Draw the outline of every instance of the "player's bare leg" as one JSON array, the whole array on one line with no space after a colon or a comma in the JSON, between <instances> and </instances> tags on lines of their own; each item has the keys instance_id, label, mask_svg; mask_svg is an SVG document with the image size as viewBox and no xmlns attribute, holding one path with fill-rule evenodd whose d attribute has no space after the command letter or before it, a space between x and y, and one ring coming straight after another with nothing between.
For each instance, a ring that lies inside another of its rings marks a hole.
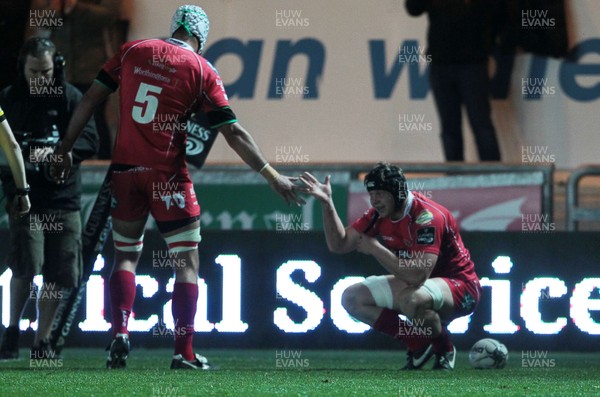
<instances>
[{"instance_id":1,"label":"player's bare leg","mask_svg":"<svg viewBox=\"0 0 600 397\"><path fill-rule=\"evenodd\" d=\"M454 304L452 294L446 282L441 279L435 278L429 280L437 285L441 292L443 297L443 304L441 308L437 310L433 310L433 297L421 286L416 288L407 285L402 281L392 276L388 276L388 281L392 290L394 298L394 309L399 311L411 319L418 319L420 325L428 330L432 337L436 337L440 335L442 331L442 320L450 318L454 311Z\"/></svg>"},{"instance_id":2,"label":"player's bare leg","mask_svg":"<svg viewBox=\"0 0 600 397\"><path fill-rule=\"evenodd\" d=\"M113 231L126 238L139 241L143 236L145 225L147 221L147 217L134 221L125 221L117 219L113 217L112 222ZM141 250L133 251L127 251L119 249L115 249L115 262L112 270L113 274L118 271L127 271L135 273L139 259L141 255Z\"/></svg>"},{"instance_id":3,"label":"player's bare leg","mask_svg":"<svg viewBox=\"0 0 600 397\"><path fill-rule=\"evenodd\" d=\"M429 340L422 337L414 337L414 327L409 323L399 319L400 310L395 310L392 290L388 278L381 276L368 278L364 281L351 286L345 290L342 296L342 306L354 317L372 326L374 330L384 333L394 338L403 340L407 347L407 363L404 369L417 369L424 365L433 355L433 349ZM404 282L394 278L404 288L410 287Z\"/></svg>"},{"instance_id":4,"label":"player's bare leg","mask_svg":"<svg viewBox=\"0 0 600 397\"><path fill-rule=\"evenodd\" d=\"M198 287L197 283L199 267L199 261L197 245L200 239L199 230L200 224L198 220L183 227L161 234L169 246L170 258L177 258L176 264L174 263L175 282L172 297L172 313L175 325L174 336L174 354L170 369L210 369L210 365L205 357L193 352L194 321L197 308L198 293Z\"/></svg>"},{"instance_id":5,"label":"player's bare leg","mask_svg":"<svg viewBox=\"0 0 600 397\"><path fill-rule=\"evenodd\" d=\"M128 320L131 313L136 291L135 273L143 245L143 233L147 218L147 216L135 221L126 221L113 218L113 238L115 246L115 260L110 280L110 293L112 313L112 330L113 340L108 350L107 368L124 368L129 353Z\"/></svg>"},{"instance_id":6,"label":"player's bare leg","mask_svg":"<svg viewBox=\"0 0 600 397\"><path fill-rule=\"evenodd\" d=\"M433 369L446 370L451 370L454 366L456 351L445 328L445 324L451 319L455 311L452 293L448 285L443 279L433 278L428 280L426 285L417 288L407 287L393 276L389 276L388 280L394 296L394 308L404 313L422 330L421 334L429 336L428 341L430 340L436 359ZM439 302L435 302L430 289L437 289ZM441 307L433 309L436 304Z\"/></svg>"},{"instance_id":7,"label":"player's bare leg","mask_svg":"<svg viewBox=\"0 0 600 397\"><path fill-rule=\"evenodd\" d=\"M446 350L449 345L453 348L443 326L443 319L448 318L453 313L454 307L451 291L442 279L431 279L439 288L443 297L443 306L438 310L433 310L433 297L422 287L416 288L393 276L379 278L377 283L369 283L376 292L380 289L377 285L389 285L389 295L387 305L382 304L385 294L378 294L379 303L374 297L371 289L363 283L358 283L347 288L342 297L342 304L349 314L361 321L371 325L374 329L404 341L408 348L408 357L406 369L420 368L433 355L435 346L440 350ZM400 312L412 321L404 322L397 317Z\"/></svg>"},{"instance_id":8,"label":"player's bare leg","mask_svg":"<svg viewBox=\"0 0 600 397\"><path fill-rule=\"evenodd\" d=\"M347 312L353 317L362 322L372 326L380 316L382 308L377 306L371 293L367 287L361 283L357 283L347 288L342 295L342 305Z\"/></svg>"},{"instance_id":9,"label":"player's bare leg","mask_svg":"<svg viewBox=\"0 0 600 397\"><path fill-rule=\"evenodd\" d=\"M190 283L197 284L199 265L198 249L197 246L195 248L183 251L175 251L178 259L182 259L178 262L178 266L174 266L175 278L175 282ZM174 236L191 231L199 229L199 221L195 221L195 222L170 232L162 234L163 238L166 240Z\"/></svg>"}]
</instances>

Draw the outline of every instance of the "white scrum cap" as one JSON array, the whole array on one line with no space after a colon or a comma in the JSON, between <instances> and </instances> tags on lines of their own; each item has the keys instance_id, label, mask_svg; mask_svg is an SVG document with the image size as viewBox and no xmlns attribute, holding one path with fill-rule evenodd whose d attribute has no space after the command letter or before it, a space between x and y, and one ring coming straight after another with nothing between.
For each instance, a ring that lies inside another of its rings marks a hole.
<instances>
[{"instance_id":1,"label":"white scrum cap","mask_svg":"<svg viewBox=\"0 0 600 397\"><path fill-rule=\"evenodd\" d=\"M172 18L170 32L171 36L178 29L182 27L191 35L195 36L199 40L200 44L199 53L201 53L205 45L209 30L209 20L207 15L201 7L194 5L183 5L177 9Z\"/></svg>"}]
</instances>

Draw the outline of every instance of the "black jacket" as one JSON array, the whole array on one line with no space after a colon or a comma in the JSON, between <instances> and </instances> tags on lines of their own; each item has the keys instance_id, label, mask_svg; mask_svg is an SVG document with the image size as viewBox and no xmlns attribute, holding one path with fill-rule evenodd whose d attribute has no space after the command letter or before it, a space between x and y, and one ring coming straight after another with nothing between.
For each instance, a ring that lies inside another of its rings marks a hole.
<instances>
[{"instance_id":1,"label":"black jacket","mask_svg":"<svg viewBox=\"0 0 600 397\"><path fill-rule=\"evenodd\" d=\"M485 62L491 52L495 34L497 33L497 27L505 16L501 11L497 0L406 0L405 7L410 15L417 16L427 12L429 20L429 26L427 35L428 47L428 53L431 57L431 63L476 63Z\"/></svg>"},{"instance_id":2,"label":"black jacket","mask_svg":"<svg viewBox=\"0 0 600 397\"><path fill-rule=\"evenodd\" d=\"M67 127L75 108L82 98L82 93L69 83L63 84L39 96L31 95L23 78L0 92L0 105L5 112L8 121L18 140L22 132L30 133L33 138L45 138L51 135L55 125L61 139L66 132ZM73 166L66 182L60 186L49 179L48 166L42 166L40 172L28 172L27 179L31 187L30 198L33 211L47 209L80 210L81 186L80 162L94 155L98 151L99 139L93 119L91 117L73 149ZM15 193L15 185L10 173L3 169L1 177L4 191L10 199ZM29 152L23 151L24 162L29 162Z\"/></svg>"}]
</instances>

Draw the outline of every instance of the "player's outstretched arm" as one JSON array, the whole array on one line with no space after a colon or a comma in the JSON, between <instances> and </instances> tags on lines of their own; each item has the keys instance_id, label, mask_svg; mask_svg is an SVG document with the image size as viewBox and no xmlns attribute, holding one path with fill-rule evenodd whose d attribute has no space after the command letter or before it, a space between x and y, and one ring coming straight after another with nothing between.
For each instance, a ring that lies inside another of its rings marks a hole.
<instances>
[{"instance_id":1,"label":"player's outstretched arm","mask_svg":"<svg viewBox=\"0 0 600 397\"><path fill-rule=\"evenodd\" d=\"M223 134L229 146L239 155L241 159L253 169L261 174L267 180L269 184L279 195L283 197L288 204L294 204L301 205L306 204L304 200L296 194L293 182L298 178L293 178L279 174L274 168L270 166L262 154L258 146L251 135L238 122L234 123L225 125L219 128L219 132Z\"/></svg>"},{"instance_id":2,"label":"player's outstretched arm","mask_svg":"<svg viewBox=\"0 0 600 397\"><path fill-rule=\"evenodd\" d=\"M55 181L59 182L63 182L67 179L72 163L72 150L76 140L84 129L97 108L113 91L101 84L95 81L84 95L74 112L70 120L66 133L55 152L56 156L56 162L51 169L51 173Z\"/></svg>"},{"instance_id":3,"label":"player's outstretched arm","mask_svg":"<svg viewBox=\"0 0 600 397\"><path fill-rule=\"evenodd\" d=\"M325 182L321 183L311 174L306 172L299 176L305 187L302 191L315 197L321 202L323 213L324 230L328 247L331 252L342 254L353 251L356 247L357 242L360 236L356 230L350 227L344 228L343 224L338 215L332 199L332 193L330 181L330 176L325 177Z\"/></svg>"},{"instance_id":4,"label":"player's outstretched arm","mask_svg":"<svg viewBox=\"0 0 600 397\"><path fill-rule=\"evenodd\" d=\"M26 190L28 186L26 178L24 163L20 147L16 140L8 123L5 119L0 122L0 145L6 156L15 184L18 189ZM13 207L13 215L24 215L28 213L30 209L30 204L28 196L25 194L19 194L15 196ZM0 117L3 117L3 113L0 108Z\"/></svg>"}]
</instances>

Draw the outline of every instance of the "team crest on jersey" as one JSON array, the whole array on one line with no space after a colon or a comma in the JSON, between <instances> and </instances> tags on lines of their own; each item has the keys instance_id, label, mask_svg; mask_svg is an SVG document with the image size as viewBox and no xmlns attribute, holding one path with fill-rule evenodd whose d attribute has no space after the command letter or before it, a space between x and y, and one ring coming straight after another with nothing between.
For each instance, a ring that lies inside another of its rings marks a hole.
<instances>
[{"instance_id":1,"label":"team crest on jersey","mask_svg":"<svg viewBox=\"0 0 600 397\"><path fill-rule=\"evenodd\" d=\"M421 212L417 217L415 222L419 225L425 225L429 223L433 220L433 215L430 211L426 209Z\"/></svg>"},{"instance_id":2,"label":"team crest on jersey","mask_svg":"<svg viewBox=\"0 0 600 397\"><path fill-rule=\"evenodd\" d=\"M428 227L426 228L422 228L418 230L417 231L417 244L420 245L433 245L433 244L435 240L435 228L433 227Z\"/></svg>"}]
</instances>

